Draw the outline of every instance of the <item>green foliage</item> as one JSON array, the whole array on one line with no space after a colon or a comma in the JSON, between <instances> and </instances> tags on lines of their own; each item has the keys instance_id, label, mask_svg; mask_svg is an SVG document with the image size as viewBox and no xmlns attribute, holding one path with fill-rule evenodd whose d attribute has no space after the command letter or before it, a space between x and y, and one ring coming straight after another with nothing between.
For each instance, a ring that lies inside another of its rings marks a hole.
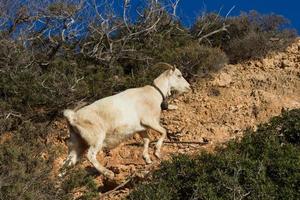
<instances>
[{"instance_id":1,"label":"green foliage","mask_svg":"<svg viewBox=\"0 0 300 200\"><path fill-rule=\"evenodd\" d=\"M233 141L229 142L226 148L219 149L215 154L201 153L195 157L191 158L185 155L180 155L172 158L172 160L162 164L162 168L154 173L151 181L138 187L127 199L239 199L243 198L248 199L300 199L300 151L299 147L300 119L300 109L295 110L286 111L280 116L272 119L269 123L261 125L257 131L255 132L249 130L240 141Z\"/></svg>"},{"instance_id":2,"label":"green foliage","mask_svg":"<svg viewBox=\"0 0 300 200\"><path fill-rule=\"evenodd\" d=\"M228 26L226 31L221 31L205 39L202 39L201 42L206 45L211 45L215 47L220 47L227 55L231 63L235 63L246 60L259 58L266 55L270 51L280 51L287 47L296 36L295 30L285 29L289 21L282 16L273 14L263 15L255 11L251 11L248 13L243 13L239 16L225 18L220 16L215 13L210 13L205 16L198 19L191 29L191 33L196 39L206 35L214 30L218 30L225 24ZM276 42L272 41L272 38L276 38Z\"/></svg>"},{"instance_id":3,"label":"green foliage","mask_svg":"<svg viewBox=\"0 0 300 200\"><path fill-rule=\"evenodd\" d=\"M28 122L22 122L18 127L6 141L0 145L0 200L9 200L22 199L26 200L45 199L72 199L74 191L77 189L82 189L79 191L84 191L83 195L79 197L79 199L86 200L90 200L99 195L98 188L92 176L87 173L84 169L71 169L68 174L64 179L60 180L51 173L54 159L59 155L58 149L54 149L51 144L47 144L43 141L47 133L47 128L44 124L40 124ZM57 187L58 181L62 181L62 186ZM5 121L0 121L0 125L3 126Z\"/></svg>"},{"instance_id":4,"label":"green foliage","mask_svg":"<svg viewBox=\"0 0 300 200\"><path fill-rule=\"evenodd\" d=\"M268 43L269 39L265 34L254 32L250 32L242 38L238 38L234 39L230 42L226 48L226 52L230 57L231 62L235 63L242 60L246 60L251 58L254 59L260 58L263 54L264 56L268 51Z\"/></svg>"},{"instance_id":5,"label":"green foliage","mask_svg":"<svg viewBox=\"0 0 300 200\"><path fill-rule=\"evenodd\" d=\"M79 197L79 199L84 200L91 200L96 198L99 194L98 188L93 177L92 176L87 174L87 172L83 169L73 169L68 172L68 174L69 174L64 181L62 185L63 186L63 190L68 194L72 194L73 190L75 190L79 188L84 188L84 192L82 196Z\"/></svg>"},{"instance_id":6,"label":"green foliage","mask_svg":"<svg viewBox=\"0 0 300 200\"><path fill-rule=\"evenodd\" d=\"M175 49L172 55L171 53L170 60L175 58L175 63L179 64L181 71L185 74L187 74L187 78L190 79L194 76L192 75L201 76L206 75L212 72L215 72L222 68L228 62L228 58L224 52L218 48L214 48L201 45L196 43L192 44L189 44L183 47Z\"/></svg>"},{"instance_id":7,"label":"green foliage","mask_svg":"<svg viewBox=\"0 0 300 200\"><path fill-rule=\"evenodd\" d=\"M0 50L1 77L0 84L0 104L3 110L14 110L20 112L27 112L33 108L42 108L50 112L57 112L71 104L82 99L90 101L113 94L131 87L136 87L151 83L158 73L153 73L152 66L157 62L168 62L176 65L183 71L186 78L192 80L219 69L229 61L234 63L242 60L261 57L271 50L283 49L295 36L292 31L281 28L288 21L281 16L273 15L261 15L256 12L244 13L237 17L224 18L215 13L211 13L198 19L190 30L183 27L180 23L164 10L156 14L146 15L149 10L145 9L144 14L134 23L129 24L131 31L142 33L137 37L126 37L129 33L125 26L115 31L111 38L103 37L102 32L96 31L90 33L79 42L72 41L59 43L52 43L48 37L41 37L37 40L33 40L28 49L21 44L5 35L1 35ZM61 11L67 4L58 3L48 6L49 12L60 12L55 15L64 15ZM224 23L229 25L228 30L220 32L200 41L198 39L223 26ZM152 32L143 32L150 25L157 22ZM271 37L277 37L281 41L271 42ZM107 55L102 58L94 57L98 53ZM73 5L69 5L70 13L75 12ZM112 42L114 48L107 52L109 48L109 42ZM100 24L94 24L95 28L101 28ZM118 24L120 19L116 18L114 23ZM104 52L98 52L94 49L102 50ZM95 55L87 54L95 51ZM125 36L127 42L122 42ZM77 49L81 48L80 54ZM54 22L59 24L59 20Z\"/></svg>"},{"instance_id":8,"label":"green foliage","mask_svg":"<svg viewBox=\"0 0 300 200\"><path fill-rule=\"evenodd\" d=\"M1 200L26 199L59 199L64 197L64 194L57 192L57 188L55 188L55 182L49 179L49 174L52 168L51 164L56 154L54 150L45 145L42 139L45 135L45 130L43 126L39 124L33 124L29 122L23 122L16 131L12 134L12 138L8 139L4 143L0 145L0 198ZM47 159L43 155L50 155ZM1 121L1 126L4 124Z\"/></svg>"},{"instance_id":9,"label":"green foliage","mask_svg":"<svg viewBox=\"0 0 300 200\"><path fill-rule=\"evenodd\" d=\"M65 105L70 100L69 97L80 96L86 95L85 89L78 80L83 73L84 72L64 61L52 62L49 69L41 69L39 66L35 65L24 68L23 66L13 66L17 69L15 70L6 69L1 72L0 89L4 95L1 95L0 101L3 101L13 106L16 111L23 111L31 107L43 106L47 105L48 108L61 105Z\"/></svg>"}]
</instances>

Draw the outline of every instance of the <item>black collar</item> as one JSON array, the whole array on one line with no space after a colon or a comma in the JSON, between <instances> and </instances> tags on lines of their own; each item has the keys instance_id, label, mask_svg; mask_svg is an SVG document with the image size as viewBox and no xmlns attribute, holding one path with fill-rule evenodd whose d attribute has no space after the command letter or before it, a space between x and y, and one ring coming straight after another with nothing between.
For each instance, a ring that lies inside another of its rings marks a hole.
<instances>
[{"instance_id":1,"label":"black collar","mask_svg":"<svg viewBox=\"0 0 300 200\"><path fill-rule=\"evenodd\" d=\"M163 100L161 104L161 109L163 110L167 110L168 108L168 103L165 96L164 95L160 89L153 83L152 85L161 95Z\"/></svg>"}]
</instances>

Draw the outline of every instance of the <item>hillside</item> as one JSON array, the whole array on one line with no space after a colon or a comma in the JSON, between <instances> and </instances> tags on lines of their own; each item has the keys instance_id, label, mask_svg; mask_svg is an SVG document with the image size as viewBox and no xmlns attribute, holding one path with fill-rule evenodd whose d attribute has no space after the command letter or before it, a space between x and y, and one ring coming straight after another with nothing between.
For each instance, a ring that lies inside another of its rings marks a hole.
<instances>
[{"instance_id":1,"label":"hillside","mask_svg":"<svg viewBox=\"0 0 300 200\"><path fill-rule=\"evenodd\" d=\"M271 117L280 114L283 109L300 108L300 40L299 38L283 52L269 54L266 58L233 65L227 65L220 71L207 77L200 79L194 86L194 91L170 100L171 103L179 107L177 110L164 111L162 117L162 123L169 131L169 138L163 147L162 151L164 160L170 158L171 155L179 153L192 154L198 151L212 151L217 146L221 145L230 139L242 136L243 131L248 128L256 128L256 125L266 121ZM141 156L142 150L142 139L137 135L130 140L109 152L101 153L98 157L99 160L116 173L116 179L114 183L109 183L104 180L102 176L95 176L97 184L103 192L108 191L133 176L137 180L142 178L152 170L159 167L160 162L153 156L154 163L146 166ZM54 122L51 128L51 133L47 142L55 143L59 147L63 146L62 155L54 161L53 179L57 176L59 167L66 156L67 150L63 140L67 138L66 120L60 120ZM118 199L125 196L130 190L131 184L113 192L109 195L105 196L106 199ZM79 166L93 172L90 164L85 157ZM75 196L80 196L84 190L79 188L74 191ZM151 131L151 137L154 141L158 135ZM153 155L153 148L150 148L150 154ZM202 144L203 141L208 143Z\"/></svg>"},{"instance_id":2,"label":"hillside","mask_svg":"<svg viewBox=\"0 0 300 200\"><path fill-rule=\"evenodd\" d=\"M217 156L220 147L229 148L228 140L236 137L237 145L242 145L243 139L247 138L244 130L254 128L260 131L258 124L269 121L272 116L277 115L286 108L299 108L299 35L284 16L274 13L268 14L255 11L232 13L234 6L226 15L226 10L199 12L188 28L176 13L178 1L142 1L141 6L129 1L121 3L119 9L115 9L115 1L99 1L48 1L4 1L0 3L0 60L0 200L31 199L47 200L84 199L88 200L97 199L119 199L143 186L148 182L155 181L155 173L160 170L166 171L163 166L174 159L176 154L190 160L195 160L196 156L211 152L210 156ZM168 129L168 137L164 142L161 161L153 157L154 142L159 136L153 131L149 132L152 140L150 153L153 161L152 165L146 165L142 158L143 142L139 135L135 135L115 149L99 153L98 158L100 162L115 173L115 180L108 180L98 173L85 156L76 166L70 168L65 176L59 177L59 171L68 154L67 145L69 131L62 112L66 108L72 109L81 107L102 98L116 94L127 89L151 84L156 77L166 69L156 67L158 62L165 62L178 67L186 80L193 84L193 91L182 95L174 94L167 100L179 108L162 112L161 124ZM300 153L296 150L296 154L288 153L281 157L284 163L293 155ZM298 124L298 109L289 118ZM292 180L300 180L294 173L288 173ZM293 131L298 141L298 125ZM288 171L292 169L283 165L278 168ZM139 17L132 19L133 12ZM212 175L208 172L198 176ZM282 181L288 186L292 182ZM164 197L166 189L158 199ZM189 167L184 167L189 175ZM240 162L238 154L235 161ZM294 164L293 169L300 168ZM139 200L139 195L133 193Z\"/></svg>"}]
</instances>

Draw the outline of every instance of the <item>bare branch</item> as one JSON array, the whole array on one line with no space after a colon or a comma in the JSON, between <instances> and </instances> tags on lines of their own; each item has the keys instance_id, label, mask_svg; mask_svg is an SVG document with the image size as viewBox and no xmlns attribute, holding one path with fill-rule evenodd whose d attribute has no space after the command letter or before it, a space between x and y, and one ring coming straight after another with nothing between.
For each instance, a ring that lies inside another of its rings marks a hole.
<instances>
[{"instance_id":1,"label":"bare branch","mask_svg":"<svg viewBox=\"0 0 300 200\"><path fill-rule=\"evenodd\" d=\"M7 119L11 116L21 118L22 116L22 115L18 113L16 114L13 112L11 112L7 114L5 118L6 119Z\"/></svg>"},{"instance_id":2,"label":"bare branch","mask_svg":"<svg viewBox=\"0 0 300 200\"><path fill-rule=\"evenodd\" d=\"M126 185L130 182L135 178L135 174L129 177L129 178L119 185L113 189L108 191L104 193L100 196L100 199L103 199L104 197L109 195L113 193Z\"/></svg>"},{"instance_id":3,"label":"bare branch","mask_svg":"<svg viewBox=\"0 0 300 200\"><path fill-rule=\"evenodd\" d=\"M230 13L235 9L235 5L233 6L232 7L228 12L225 17L225 21L226 20Z\"/></svg>"},{"instance_id":4,"label":"bare branch","mask_svg":"<svg viewBox=\"0 0 300 200\"><path fill-rule=\"evenodd\" d=\"M220 32L227 31L228 31L227 28L228 27L231 25L226 25L224 24L221 28L211 32L199 38L198 41L201 42L202 40L207 38L211 36Z\"/></svg>"},{"instance_id":5,"label":"bare branch","mask_svg":"<svg viewBox=\"0 0 300 200\"><path fill-rule=\"evenodd\" d=\"M124 23L128 31L131 33L131 31L127 23L127 9L129 6L130 0L124 0L123 13L123 17Z\"/></svg>"},{"instance_id":6,"label":"bare branch","mask_svg":"<svg viewBox=\"0 0 300 200\"><path fill-rule=\"evenodd\" d=\"M173 10L172 14L175 18L176 17L176 13L178 4L179 4L180 0L175 0L175 2L172 2L171 0L171 5Z\"/></svg>"},{"instance_id":7,"label":"bare branch","mask_svg":"<svg viewBox=\"0 0 300 200\"><path fill-rule=\"evenodd\" d=\"M138 32L133 33L129 36L133 36L138 35L142 33L152 31L150 30L154 29L161 19L162 18L158 18L155 23L151 26L145 29Z\"/></svg>"}]
</instances>

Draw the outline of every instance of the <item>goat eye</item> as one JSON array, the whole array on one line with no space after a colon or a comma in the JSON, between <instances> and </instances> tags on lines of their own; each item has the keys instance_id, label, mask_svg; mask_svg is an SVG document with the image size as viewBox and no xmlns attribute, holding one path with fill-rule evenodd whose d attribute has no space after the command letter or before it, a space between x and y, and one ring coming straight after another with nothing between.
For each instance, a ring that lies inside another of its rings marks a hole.
<instances>
[{"instance_id":1,"label":"goat eye","mask_svg":"<svg viewBox=\"0 0 300 200\"><path fill-rule=\"evenodd\" d=\"M179 74L179 75L176 76L179 78L181 78L183 76Z\"/></svg>"}]
</instances>

